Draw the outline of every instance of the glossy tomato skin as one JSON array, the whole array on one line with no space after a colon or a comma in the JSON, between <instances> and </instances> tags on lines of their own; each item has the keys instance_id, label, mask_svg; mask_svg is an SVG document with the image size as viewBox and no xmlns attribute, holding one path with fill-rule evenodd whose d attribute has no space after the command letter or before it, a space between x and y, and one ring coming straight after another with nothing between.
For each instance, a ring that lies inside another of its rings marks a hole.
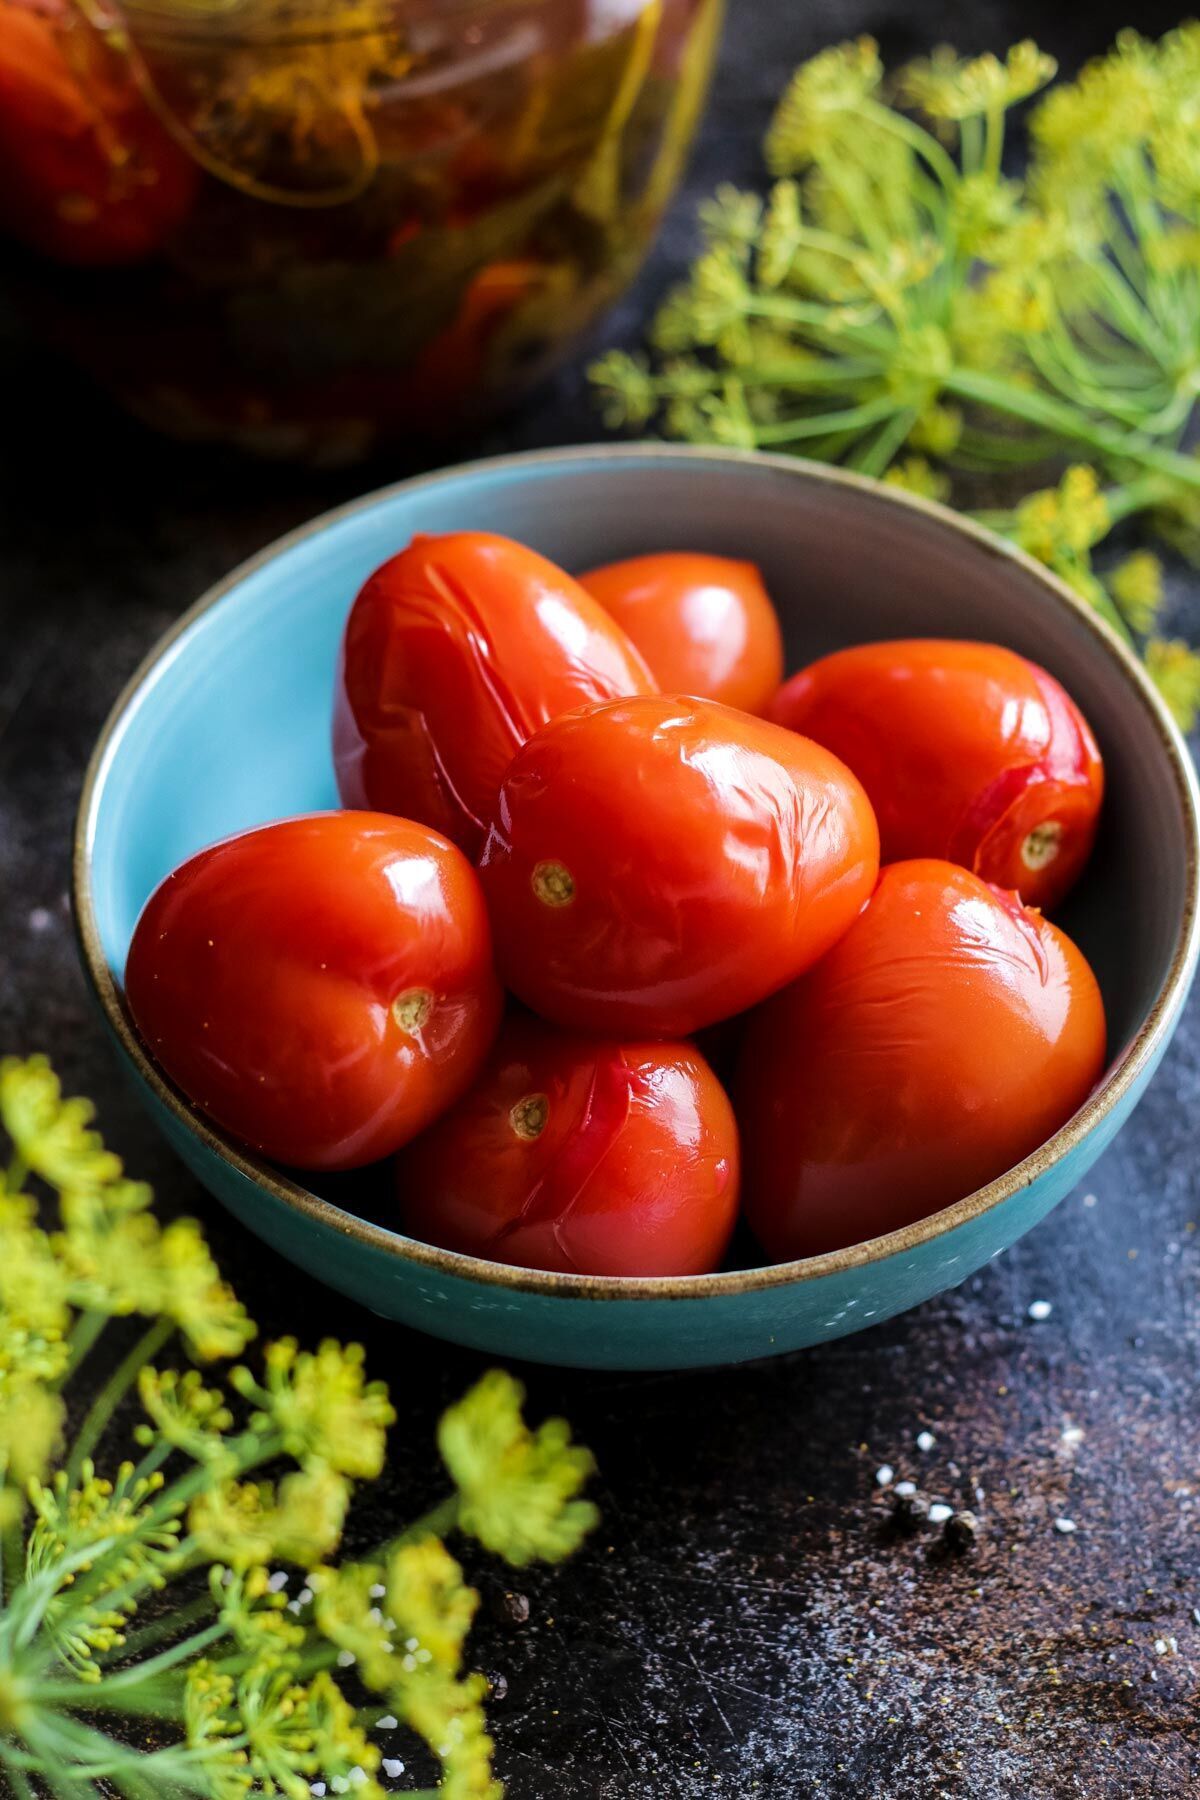
<instances>
[{"instance_id":1,"label":"glossy tomato skin","mask_svg":"<svg viewBox=\"0 0 1200 1800\"><path fill-rule=\"evenodd\" d=\"M449 1113L401 1152L395 1168L402 1229L414 1237L466 1254L548 1271L621 1276L685 1275L710 1272L719 1265L735 1223L739 1182L738 1132L726 1092L693 1045L677 1042L620 1042L566 1034L518 1012L510 1017L479 1080Z\"/></svg>"},{"instance_id":2,"label":"glossy tomato skin","mask_svg":"<svg viewBox=\"0 0 1200 1800\"><path fill-rule=\"evenodd\" d=\"M133 263L159 250L190 212L199 181L198 168L155 117L138 91L128 59L109 47L68 0L3 0L0 17L0 225L56 261L88 267Z\"/></svg>"},{"instance_id":3,"label":"glossy tomato skin","mask_svg":"<svg viewBox=\"0 0 1200 1800\"><path fill-rule=\"evenodd\" d=\"M770 710L770 717L827 745L855 771L876 806L884 862L920 856L946 857L997 884L1020 892L1027 904L1053 908L1077 878L1092 848L1103 792L1103 765L1095 739L1082 714L1055 679L1034 663L998 645L920 638L867 644L834 653L797 674L783 687Z\"/></svg>"},{"instance_id":4,"label":"glossy tomato skin","mask_svg":"<svg viewBox=\"0 0 1200 1800\"><path fill-rule=\"evenodd\" d=\"M854 925L818 966L759 1009L743 1041L735 1094L745 1153L747 1216L761 1243L775 1261L803 1257L865 1241L938 1211L1001 1175L1047 1140L1087 1098L1105 1066L1105 1012L1093 973L1076 945L1044 917L960 867L932 858L885 866L874 895Z\"/></svg>"},{"instance_id":5,"label":"glossy tomato skin","mask_svg":"<svg viewBox=\"0 0 1200 1800\"><path fill-rule=\"evenodd\" d=\"M661 690L712 699L754 714L764 713L783 679L783 646L779 622L757 567L752 563L699 553L670 552L643 556L599 567L581 576L579 581L624 630L644 657Z\"/></svg>"},{"instance_id":6,"label":"glossy tomato skin","mask_svg":"<svg viewBox=\"0 0 1200 1800\"><path fill-rule=\"evenodd\" d=\"M335 693L334 755L342 804L373 808L415 818L448 836L473 857L478 853L505 767L522 743L547 720L589 702L656 688L639 653L604 611L571 577L531 550L493 533L464 532L418 538L369 577L354 604L345 631Z\"/></svg>"},{"instance_id":7,"label":"glossy tomato skin","mask_svg":"<svg viewBox=\"0 0 1200 1800\"><path fill-rule=\"evenodd\" d=\"M130 1012L151 1053L194 1103L228 1132L267 1157L303 1168L326 1170L352 1168L392 1153L457 1099L476 1074L498 1030L502 1002L492 967L487 917L474 871L455 847L421 825L381 815L348 812L312 815L265 826L218 843L182 864L151 896L136 926L124 975Z\"/></svg>"},{"instance_id":8,"label":"glossy tomato skin","mask_svg":"<svg viewBox=\"0 0 1200 1800\"><path fill-rule=\"evenodd\" d=\"M739 1012L793 978L836 942L872 889L878 866L878 835L869 803L856 779L826 750L752 716L699 699L652 696L605 703L562 717L531 738L509 766L480 865L503 979L529 1007L563 1027L621 1035L683 1036Z\"/></svg>"}]
</instances>

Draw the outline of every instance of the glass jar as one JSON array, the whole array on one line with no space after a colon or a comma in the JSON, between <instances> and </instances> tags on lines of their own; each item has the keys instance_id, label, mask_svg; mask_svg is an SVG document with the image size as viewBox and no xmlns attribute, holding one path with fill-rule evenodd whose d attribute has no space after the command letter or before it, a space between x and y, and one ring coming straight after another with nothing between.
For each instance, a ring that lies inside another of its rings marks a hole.
<instances>
[{"instance_id":1,"label":"glass jar","mask_svg":"<svg viewBox=\"0 0 1200 1800\"><path fill-rule=\"evenodd\" d=\"M179 437L231 443L260 453L322 461L349 460L391 440L448 436L476 423L541 374L633 275L678 179L703 101L719 29L722 0L122 0L0 0L0 222L5 268L42 328L143 419Z\"/></svg>"}]
</instances>

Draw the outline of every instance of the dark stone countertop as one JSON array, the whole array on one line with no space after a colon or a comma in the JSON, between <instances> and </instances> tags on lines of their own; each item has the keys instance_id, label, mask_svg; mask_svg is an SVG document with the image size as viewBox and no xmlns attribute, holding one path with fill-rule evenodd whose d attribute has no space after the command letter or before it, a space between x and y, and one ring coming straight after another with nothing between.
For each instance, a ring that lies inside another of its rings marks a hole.
<instances>
[{"instance_id":1,"label":"dark stone countertop","mask_svg":"<svg viewBox=\"0 0 1200 1800\"><path fill-rule=\"evenodd\" d=\"M1200 1441L1197 1430L1200 1241L1194 1124L1200 1104L1200 1006L1193 1004L1148 1096L1086 1187L981 1277L885 1327L777 1362L722 1372L649 1377L527 1371L533 1411L563 1410L599 1458L600 1533L569 1567L520 1579L533 1609L526 1627L480 1626L478 1660L508 1677L508 1698L492 1707L499 1768L516 1800L688 1800L709 1795L871 1800L1177 1800L1200 1791ZM65 897L72 815L88 749L120 685L172 617L234 563L307 515L404 470L318 476L231 467L151 442L7 328L1 339L7 458L0 543L0 1049L49 1051L70 1089L96 1097L106 1135L169 1208L196 1210L264 1330L360 1335L398 1402L397 1463L366 1513L362 1542L421 1507L434 1479L430 1450L436 1412L477 1373L479 1358L378 1322L284 1267L215 1208L167 1152L120 1083L78 971ZM950 37L963 50L1000 46L1032 29L1069 62L1104 46L1127 15L1105 3L1042 18L1034 6L953 0L894 8L848 0L733 0L720 78L688 186L693 199L722 177L753 179L761 123L789 65L825 41L872 28L893 57ZM938 1558L934 1533L889 1537L873 1473L881 1463L980 1515L984 1533L971 1556ZM599 435L577 364L512 427L478 448L584 440ZM634 342L639 315L685 258L693 238L685 197L634 295L604 329L602 342ZM1200 627L1200 590L1182 585L1177 601L1194 634ZM1158 32L1178 15L1149 6L1137 22ZM1053 1307L1041 1323L1028 1317L1035 1299ZM470 1557L484 1586L497 1577Z\"/></svg>"}]
</instances>

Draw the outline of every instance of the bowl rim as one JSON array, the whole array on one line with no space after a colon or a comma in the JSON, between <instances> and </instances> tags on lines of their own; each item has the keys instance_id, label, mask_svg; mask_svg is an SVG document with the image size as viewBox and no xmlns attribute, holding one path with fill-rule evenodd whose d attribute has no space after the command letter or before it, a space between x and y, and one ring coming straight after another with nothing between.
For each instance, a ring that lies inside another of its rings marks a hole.
<instances>
[{"instance_id":1,"label":"bowl rim","mask_svg":"<svg viewBox=\"0 0 1200 1800\"><path fill-rule=\"evenodd\" d=\"M1066 583L1019 548L946 506L855 472L784 454L720 447L631 442L587 444L484 457L393 482L321 513L269 543L205 590L154 643L117 696L106 718L87 765L76 814L72 861L73 915L82 964L107 1024L138 1075L169 1114L224 1163L295 1213L384 1255L464 1281L567 1299L657 1300L718 1298L785 1287L860 1268L928 1244L983 1216L1032 1183L1079 1146L1151 1068L1186 995L1200 949L1200 791L1186 742L1139 660L1107 623ZM1096 638L1149 718L1164 752L1187 829L1184 903L1168 972L1155 1001L1128 1046L1087 1101L1044 1145L996 1179L947 1207L898 1230L822 1255L748 1269L678 1277L595 1276L537 1271L449 1251L404 1236L320 1197L241 1147L202 1117L149 1057L132 1025L100 940L90 879L96 809L128 715L195 625L252 575L317 534L393 499L488 473L533 472L595 461L638 464L717 463L758 466L807 482L858 492L877 504L917 513L986 554L1010 561Z\"/></svg>"}]
</instances>

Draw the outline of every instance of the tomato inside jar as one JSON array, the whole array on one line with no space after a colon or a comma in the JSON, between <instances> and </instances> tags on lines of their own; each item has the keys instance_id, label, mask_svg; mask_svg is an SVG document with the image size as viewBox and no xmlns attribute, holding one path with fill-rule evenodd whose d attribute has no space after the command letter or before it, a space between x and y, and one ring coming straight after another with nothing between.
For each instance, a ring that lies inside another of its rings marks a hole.
<instances>
[{"instance_id":1,"label":"tomato inside jar","mask_svg":"<svg viewBox=\"0 0 1200 1800\"><path fill-rule=\"evenodd\" d=\"M477 423L540 377L623 287L639 264L677 182L707 84L719 28L722 0L635 0L610 8L566 0L243 0L236 8L162 0L0 0L0 228L33 254L13 261L12 281L35 326L142 418L176 436L321 463L351 460L390 440L445 438Z\"/></svg>"}]
</instances>

